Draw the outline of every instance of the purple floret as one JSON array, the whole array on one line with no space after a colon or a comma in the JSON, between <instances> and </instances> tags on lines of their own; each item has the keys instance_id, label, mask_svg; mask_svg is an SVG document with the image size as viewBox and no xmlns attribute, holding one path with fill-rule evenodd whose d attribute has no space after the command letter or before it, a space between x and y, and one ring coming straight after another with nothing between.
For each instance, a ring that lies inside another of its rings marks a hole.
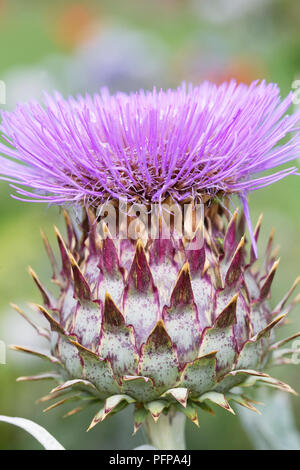
<instances>
[{"instance_id":1,"label":"purple floret","mask_svg":"<svg viewBox=\"0 0 300 470\"><path fill-rule=\"evenodd\" d=\"M296 126L300 118L300 111L289 116L285 114L292 102L292 92L281 101L278 85L255 81L249 86L232 81L219 86L206 82L196 87L183 85L176 90L158 91L142 91L130 94L118 93L112 97L105 88L97 95L64 99L58 92L52 97L46 94L44 106L34 101L20 105L12 112L2 112L1 132L4 139L10 146L0 143L0 152L12 159L0 157L0 177L11 182L17 193L16 198L60 204L81 202L89 204L98 204L114 198L143 203L162 202L168 197L180 201L219 193L238 194L245 203L248 192L268 185L298 171L293 167L270 173L266 176L259 175L300 156L300 134ZM279 142L288 135L283 144Z\"/></svg>"},{"instance_id":2,"label":"purple floret","mask_svg":"<svg viewBox=\"0 0 300 470\"><path fill-rule=\"evenodd\" d=\"M298 131L283 145L275 145L289 133L294 132L300 113L284 116L292 101L292 93L281 102L278 87L272 84L254 82L249 86L232 82L219 86L206 82L197 87L183 85L175 90L144 92L128 95L121 93L112 96L105 90L93 96L63 99L57 92L53 98L46 96L44 108L37 101L18 106L14 112L3 112L1 130L5 139L14 149L1 144L0 151L13 159L9 160L2 157L0 161L2 177L30 188L35 191L16 188L19 195L35 200L59 203L82 200L103 202L109 198L126 199L130 201L150 202L161 201L170 196L178 202L194 196L220 192L241 194L270 184L296 171L295 167L272 173L267 176L255 176L261 172L271 169L300 156L299 137Z\"/></svg>"}]
</instances>

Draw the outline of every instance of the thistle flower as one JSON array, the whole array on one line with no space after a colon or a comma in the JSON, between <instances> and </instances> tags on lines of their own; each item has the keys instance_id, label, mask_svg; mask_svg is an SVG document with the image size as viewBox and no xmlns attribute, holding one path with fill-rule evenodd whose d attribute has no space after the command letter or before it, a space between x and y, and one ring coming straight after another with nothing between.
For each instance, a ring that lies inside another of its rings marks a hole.
<instances>
[{"instance_id":1,"label":"thistle flower","mask_svg":"<svg viewBox=\"0 0 300 470\"><path fill-rule=\"evenodd\" d=\"M64 99L56 92L54 99L46 94L45 107L35 102L18 106L14 112L3 112L1 129L4 139L14 148L10 149L2 143L0 147L1 152L12 157L12 161L1 158L1 175L8 180L36 190L32 192L18 188L17 193L32 200L59 203L85 201L93 203L105 202L107 198L126 199L130 202L158 202L170 197L176 201L224 192L228 194L240 194L263 187L297 171L295 167L279 171L267 176L252 178L263 171L270 170L299 156L299 132L280 146L274 146L295 130L295 126L300 117L300 112L290 116L283 116L292 102L292 93L281 102L278 87L272 84L254 82L249 86L232 82L218 86L205 82L199 87L181 87L176 90L144 92L128 95L121 93L111 97L106 89L99 95Z\"/></svg>"},{"instance_id":2,"label":"thistle flower","mask_svg":"<svg viewBox=\"0 0 300 470\"><path fill-rule=\"evenodd\" d=\"M300 279L296 280L287 294L274 310L269 306L270 288L279 263L272 251L273 234L269 240L261 270L253 270L261 218L252 234L251 247L246 249L245 219L249 222L246 194L296 172L294 167L262 176L256 174L287 162L299 154L299 134L295 132L299 114L282 117L293 99L291 95L281 102L277 86L254 82L250 87L232 82L217 87L206 82L199 87L172 91L110 96L104 91L98 96L64 100L58 95L53 99L47 96L46 109L35 103L20 107L13 113L3 113L2 129L13 148L1 145L1 150L14 160L1 159L2 178L29 187L32 191L17 187L18 197L55 203L82 204L84 217L75 226L66 212L67 240L56 230L61 259L60 268L45 235L44 240L53 270L53 280L60 290L57 297L50 293L31 269L31 274L42 295L44 305L35 306L48 321L52 331L36 330L50 341L49 356L15 345L17 350L39 355L50 361L57 370L35 377L23 377L19 380L56 379L59 383L45 399L60 398L47 409L82 398L82 404L70 411L68 415L78 412L87 404L99 402L99 410L89 428L134 402L134 428L136 432L145 421L150 440L160 446L155 437L163 435L157 431L174 420L174 413L180 412L198 424L197 409L212 412L208 403L212 402L232 412L230 400L254 410L253 402L243 394L242 388L262 384L294 393L289 386L265 373L265 366L290 361L291 350L278 351L279 347L299 334L278 343L274 342L273 331L300 298L288 302ZM195 202L199 199L204 205L203 219L193 235L203 234L203 244L190 250L185 232L178 240L172 224L169 239L160 232L164 216L158 212L159 237L154 237L146 224L139 220L139 239L113 237L103 220L97 225L97 207L110 200L115 208L117 200L125 200L129 209L135 203L159 203L174 201L180 206L187 202L193 203L187 217L193 221ZM228 198L237 193L243 201L245 215L228 217ZM294 132L289 141L276 146L289 132Z\"/></svg>"}]
</instances>

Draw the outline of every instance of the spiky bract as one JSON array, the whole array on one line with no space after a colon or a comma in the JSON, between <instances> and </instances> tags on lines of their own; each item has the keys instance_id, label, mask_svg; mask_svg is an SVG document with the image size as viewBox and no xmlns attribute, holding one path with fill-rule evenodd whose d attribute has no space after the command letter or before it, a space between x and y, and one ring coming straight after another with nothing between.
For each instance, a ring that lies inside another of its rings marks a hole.
<instances>
[{"instance_id":1,"label":"spiky bract","mask_svg":"<svg viewBox=\"0 0 300 470\"><path fill-rule=\"evenodd\" d=\"M207 403L211 402L233 412L228 402L232 400L255 411L252 401L232 388L262 384L292 392L291 387L264 373L265 365L289 359L286 350L281 354L275 349L286 342L274 343L271 331L284 317L298 299L286 306L288 298L292 293L299 279L294 284L277 308L272 311L267 300L278 263L272 254L272 236L269 241L264 262L260 270L254 271L252 266L255 260L253 248L246 250L243 232L243 216L238 223L236 212L228 224L218 205L205 221L205 244L197 250L186 250L184 240L164 239L141 241L111 239L104 227L107 236L101 239L90 214L83 225L80 239L66 214L68 238L65 242L57 230L57 236L62 262L59 269L46 237L44 239L53 269L53 281L59 286L60 294L58 298L52 296L32 271L33 278L42 294L44 305L36 307L49 322L52 332L37 331L50 339L52 349L46 357L57 370L37 377L21 378L30 380L50 378L58 380L59 384L46 399L59 398L49 409L69 401L83 399L82 403L67 415L77 412L86 404L99 401L99 411L91 423L91 427L131 403L135 404L134 420L136 432L149 413L156 420L171 407L180 410L194 422L198 424L197 409L212 411ZM260 218L254 234L257 240L261 220ZM25 348L15 347L19 350L32 352Z\"/></svg>"}]
</instances>

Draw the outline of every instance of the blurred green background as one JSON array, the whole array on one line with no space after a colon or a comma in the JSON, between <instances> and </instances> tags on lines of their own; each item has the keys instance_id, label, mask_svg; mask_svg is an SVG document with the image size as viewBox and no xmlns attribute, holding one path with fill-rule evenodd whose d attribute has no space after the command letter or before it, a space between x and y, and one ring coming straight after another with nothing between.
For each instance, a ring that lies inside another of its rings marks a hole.
<instances>
[{"instance_id":1,"label":"blurred green background","mask_svg":"<svg viewBox=\"0 0 300 470\"><path fill-rule=\"evenodd\" d=\"M64 94L93 91L106 84L112 90L133 90L143 87L177 86L183 79L198 84L203 78L219 82L232 77L247 83L257 78L278 82L284 95L288 93L294 80L300 77L300 2L296 0L153 0L149 2L144 0L84 1L36 1L0 0L0 79L6 83L6 104L0 105L5 109L12 109L17 102L33 98L41 99L43 89L51 91L56 88ZM18 202L11 199L9 186L1 181L0 186L0 340L10 343L42 345L22 318L18 317L8 303L12 301L26 308L26 302L40 300L26 269L30 264L46 283L50 273L39 232L40 227L54 240L52 224L61 225L59 210L41 205ZM49 391L49 384L16 383L16 377L42 371L46 367L43 363L15 352L7 351L7 365L0 365L0 414L29 418L44 426L68 449L130 449L144 442L142 431L132 438L131 410L125 411L86 434L86 428L97 409L91 409L81 415L62 420L59 409L43 415L43 405L34 402ZM275 281L272 302L275 306L300 271L300 215L299 211L300 181L296 176L250 196L252 218L254 224L260 212L265 213L260 248L262 256L267 237L272 227L276 228L276 241L281 247L281 266ZM219 409L215 418L206 415L200 416L200 429L188 424L187 440L189 449L249 449L251 445L238 419ZM8 425L0 424L0 449L33 449L41 447L28 435ZM286 366L273 371L273 375L287 381L300 393L300 367ZM300 328L300 307L291 314L293 325L284 326L284 334ZM300 398L291 398L298 426L300 426Z\"/></svg>"}]
</instances>

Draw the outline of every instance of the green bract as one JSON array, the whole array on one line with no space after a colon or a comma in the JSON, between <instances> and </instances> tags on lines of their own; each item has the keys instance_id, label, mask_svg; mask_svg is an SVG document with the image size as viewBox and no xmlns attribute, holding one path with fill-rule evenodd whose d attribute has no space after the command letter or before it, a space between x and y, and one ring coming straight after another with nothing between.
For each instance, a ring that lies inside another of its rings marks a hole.
<instances>
[{"instance_id":1,"label":"green bract","mask_svg":"<svg viewBox=\"0 0 300 470\"><path fill-rule=\"evenodd\" d=\"M46 237L44 241L53 269L53 280L60 288L58 299L49 293L32 270L32 276L42 294L44 305L36 307L48 321L51 332L36 326L38 333L50 339L49 356L17 346L14 349L38 355L48 360L55 370L36 377L23 377L19 380L53 379L59 382L46 399L58 399L49 409L68 402L79 401L79 405L66 414L74 414L90 403L99 402L99 411L90 424L90 428L130 404L134 404L134 428L136 432L150 414L157 421L161 414L175 408L197 424L199 410L211 412L210 403L216 404L233 413L228 401L234 401L255 411L252 401L241 392L242 387L262 384L293 393L289 386L265 373L266 366L288 360L291 350L277 351L288 340L275 344L272 330L285 316L298 299L286 305L298 282L298 278L278 307L272 310L268 302L271 286L278 264L272 252L272 235L260 270L253 270L255 259L253 248L246 250L242 215L238 222L237 212L228 221L220 206L213 204L208 217L206 213L203 246L195 250L186 250L184 237L180 240L160 238L153 240L147 235L146 240L112 239L105 229L106 237L101 238L90 213L81 226L81 238L66 214L67 236L66 240L56 231L62 262L59 268ZM254 233L257 241L261 221L260 217Z\"/></svg>"}]
</instances>

